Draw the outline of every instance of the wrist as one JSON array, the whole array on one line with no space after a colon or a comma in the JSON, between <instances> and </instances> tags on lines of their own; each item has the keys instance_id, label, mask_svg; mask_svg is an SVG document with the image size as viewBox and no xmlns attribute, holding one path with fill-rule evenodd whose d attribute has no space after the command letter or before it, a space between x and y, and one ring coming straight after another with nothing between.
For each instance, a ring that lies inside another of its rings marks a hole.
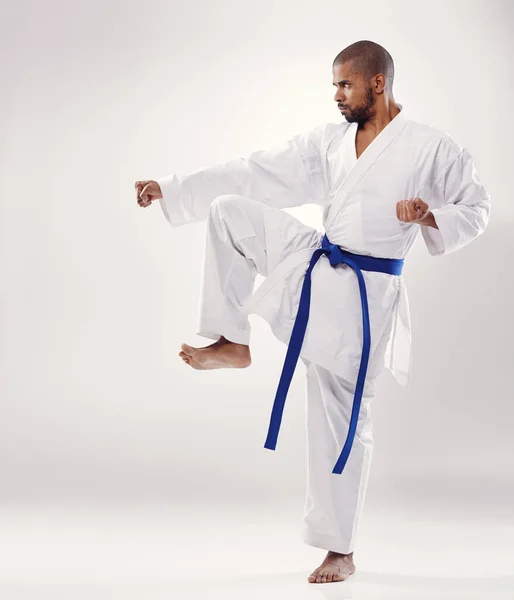
<instances>
[{"instance_id":1,"label":"wrist","mask_svg":"<svg viewBox=\"0 0 514 600\"><path fill-rule=\"evenodd\" d=\"M431 210L429 212L425 218L421 221L420 222L421 225L429 226L431 227L438 228L435 218Z\"/></svg>"}]
</instances>

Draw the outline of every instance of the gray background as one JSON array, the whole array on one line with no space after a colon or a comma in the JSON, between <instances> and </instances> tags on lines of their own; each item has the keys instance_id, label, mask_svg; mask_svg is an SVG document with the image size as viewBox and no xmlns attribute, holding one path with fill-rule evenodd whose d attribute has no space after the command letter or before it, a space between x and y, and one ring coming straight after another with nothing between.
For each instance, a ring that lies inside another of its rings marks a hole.
<instances>
[{"instance_id":1,"label":"gray background","mask_svg":"<svg viewBox=\"0 0 514 600\"><path fill-rule=\"evenodd\" d=\"M269 147L322 122L342 120L333 97L331 64L339 50L361 38L379 42L392 54L396 69L394 97L414 119L446 131L473 153L478 174L492 198L491 224L484 235L461 251L444 257L430 257L421 236L404 266L412 316L414 361L411 386L402 389L386 371L381 375L373 408L375 447L366 507L369 518L390 506L412 511L422 519L428 508L502 519L511 527L514 492L512 340L514 334L512 269L514 206L511 187L513 82L511 71L513 10L509 2L366 2L366 7L342 2L129 2L23 2L2 3L1 186L1 338L0 501L5 515L19 507L141 503L215 507L255 505L257 514L275 507L291 508L300 522L305 481L304 366L299 363L290 392L276 452L263 449L270 412L286 349L258 316L251 316L253 364L250 369L197 372L178 358L181 342L203 346L212 342L195 334L206 223L171 228L157 205L144 209L137 206L133 181L187 172ZM289 212L321 229L319 209L311 206Z\"/></svg>"}]
</instances>

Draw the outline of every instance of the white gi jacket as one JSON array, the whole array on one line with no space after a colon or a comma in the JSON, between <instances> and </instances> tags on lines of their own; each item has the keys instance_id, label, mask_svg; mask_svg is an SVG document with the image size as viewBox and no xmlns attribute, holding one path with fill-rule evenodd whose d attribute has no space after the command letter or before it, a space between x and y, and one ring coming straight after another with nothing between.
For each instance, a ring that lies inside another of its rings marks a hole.
<instances>
[{"instance_id":1,"label":"white gi jacket","mask_svg":"<svg viewBox=\"0 0 514 600\"><path fill-rule=\"evenodd\" d=\"M183 175L173 174L158 180L163 195L160 205L167 220L174 226L206 219L212 200L222 194L240 194L278 208L285 208L314 203L322 207L324 228L331 242L351 252L385 258L406 258L420 231L431 255L442 255L458 250L484 232L490 215L490 197L478 178L471 154L444 131L410 120L403 109L379 134L357 160L355 146L357 123L323 123L268 150L258 150L245 157ZM351 381L356 381L362 352L362 323L361 302L356 274L346 265L332 267L326 257L321 257L313 271L310 316L300 355ZM401 385L408 385L411 368L411 323L407 292L403 276L363 271L367 289L371 332L371 350L366 377L375 377L385 365ZM287 344L294 324L304 276L312 252L311 248L295 250L272 271L242 308L242 312L258 314L267 321L276 337ZM429 204L439 229L399 221L396 214L396 202L417 196ZM287 243L287 231L275 239L267 240L268 252L273 252L274 245Z\"/></svg>"}]
</instances>

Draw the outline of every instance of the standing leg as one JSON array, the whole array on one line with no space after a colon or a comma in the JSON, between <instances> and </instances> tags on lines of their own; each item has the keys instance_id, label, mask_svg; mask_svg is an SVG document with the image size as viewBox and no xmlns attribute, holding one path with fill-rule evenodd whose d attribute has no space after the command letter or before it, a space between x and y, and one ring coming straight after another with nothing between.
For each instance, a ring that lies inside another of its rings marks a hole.
<instances>
[{"instance_id":1,"label":"standing leg","mask_svg":"<svg viewBox=\"0 0 514 600\"><path fill-rule=\"evenodd\" d=\"M302 359L306 365L307 439L308 450L306 496L302 537L306 544L328 550L328 554L321 566L308 579L314 583L340 581L354 572L353 555L358 525L364 501L369 475L373 446L371 415L371 401L375 395L374 382L367 380L361 403L356 432L350 455L342 474L333 474L332 470L342 450L348 431L354 396L355 386L318 365Z\"/></svg>"}]
</instances>

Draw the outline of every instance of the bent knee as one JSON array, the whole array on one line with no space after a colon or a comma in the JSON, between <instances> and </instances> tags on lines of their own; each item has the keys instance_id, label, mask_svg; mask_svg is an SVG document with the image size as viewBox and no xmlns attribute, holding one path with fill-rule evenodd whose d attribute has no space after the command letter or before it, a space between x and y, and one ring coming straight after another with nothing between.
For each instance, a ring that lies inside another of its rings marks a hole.
<instances>
[{"instance_id":1,"label":"bent knee","mask_svg":"<svg viewBox=\"0 0 514 600\"><path fill-rule=\"evenodd\" d=\"M216 197L212 202L210 206L210 211L218 211L226 209L230 210L231 206L240 206L248 202L253 202L247 197L242 195L236 194L224 194Z\"/></svg>"},{"instance_id":2,"label":"bent knee","mask_svg":"<svg viewBox=\"0 0 514 600\"><path fill-rule=\"evenodd\" d=\"M260 203L245 196L236 194L225 194L216 197L211 204L209 215L209 227L213 227L224 232L225 236L228 230L233 239L241 239L260 236L264 240L264 227L262 222L263 218L262 211L264 207L259 205Z\"/></svg>"},{"instance_id":3,"label":"bent knee","mask_svg":"<svg viewBox=\"0 0 514 600\"><path fill-rule=\"evenodd\" d=\"M237 194L223 194L215 198L211 203L209 216L215 220L221 220L225 222L229 222L233 221L239 224L251 222L258 223L262 220L262 214L265 209L265 206L249 197ZM247 225L242 228L248 229Z\"/></svg>"}]
</instances>

